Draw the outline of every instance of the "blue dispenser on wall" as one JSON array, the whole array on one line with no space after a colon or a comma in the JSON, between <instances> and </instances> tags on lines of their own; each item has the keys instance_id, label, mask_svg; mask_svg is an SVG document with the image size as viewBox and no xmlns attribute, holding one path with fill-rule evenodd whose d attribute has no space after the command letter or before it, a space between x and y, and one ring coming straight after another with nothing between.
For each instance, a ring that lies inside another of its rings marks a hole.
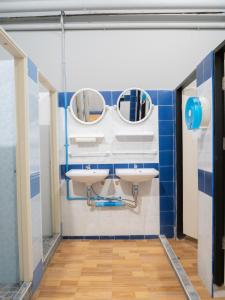
<instances>
[{"instance_id":1,"label":"blue dispenser on wall","mask_svg":"<svg viewBox=\"0 0 225 300\"><path fill-rule=\"evenodd\" d=\"M186 103L185 112L185 119L186 125L188 130L195 130L201 128L207 128L210 120L210 107L209 103L206 98L202 97L189 97Z\"/></svg>"}]
</instances>

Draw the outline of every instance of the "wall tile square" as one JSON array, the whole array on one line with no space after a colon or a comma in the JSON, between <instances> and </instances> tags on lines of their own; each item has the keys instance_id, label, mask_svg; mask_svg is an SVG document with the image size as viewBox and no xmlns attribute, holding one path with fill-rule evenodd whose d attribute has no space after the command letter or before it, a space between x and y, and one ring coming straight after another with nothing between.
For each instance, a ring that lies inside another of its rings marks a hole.
<instances>
[{"instance_id":1,"label":"wall tile square","mask_svg":"<svg viewBox=\"0 0 225 300\"><path fill-rule=\"evenodd\" d=\"M171 119L171 121L160 120L162 121L159 121L159 133L160 137L162 135L173 135L174 133L174 123Z\"/></svg>"},{"instance_id":2,"label":"wall tile square","mask_svg":"<svg viewBox=\"0 0 225 300\"><path fill-rule=\"evenodd\" d=\"M92 236L83 236L82 238L86 240L98 240L101 238L98 236L94 235Z\"/></svg>"},{"instance_id":3,"label":"wall tile square","mask_svg":"<svg viewBox=\"0 0 225 300\"><path fill-rule=\"evenodd\" d=\"M166 105L172 105L172 91L158 91L158 104L159 106Z\"/></svg>"},{"instance_id":4,"label":"wall tile square","mask_svg":"<svg viewBox=\"0 0 225 300\"><path fill-rule=\"evenodd\" d=\"M159 106L159 121L166 120L173 120L173 107L171 106Z\"/></svg>"},{"instance_id":5,"label":"wall tile square","mask_svg":"<svg viewBox=\"0 0 225 300\"><path fill-rule=\"evenodd\" d=\"M130 235L130 239L133 240L141 240L145 238L145 236L143 235Z\"/></svg>"},{"instance_id":6,"label":"wall tile square","mask_svg":"<svg viewBox=\"0 0 225 300\"><path fill-rule=\"evenodd\" d=\"M112 240L116 238L113 236L100 236L100 240Z\"/></svg>"},{"instance_id":7,"label":"wall tile square","mask_svg":"<svg viewBox=\"0 0 225 300\"><path fill-rule=\"evenodd\" d=\"M174 211L168 211L166 212L160 212L160 222L161 226L173 226L174 222Z\"/></svg>"},{"instance_id":8,"label":"wall tile square","mask_svg":"<svg viewBox=\"0 0 225 300\"><path fill-rule=\"evenodd\" d=\"M154 90L150 91L151 90L146 90L146 92L150 95L152 102L154 105L158 105L158 91L155 90L154 92Z\"/></svg>"},{"instance_id":9,"label":"wall tile square","mask_svg":"<svg viewBox=\"0 0 225 300\"><path fill-rule=\"evenodd\" d=\"M144 164L142 163L138 163L134 164L136 163L131 163L130 165L129 163L129 168L135 168L133 167L137 166L137 168L143 168L144 166Z\"/></svg>"},{"instance_id":10,"label":"wall tile square","mask_svg":"<svg viewBox=\"0 0 225 300\"><path fill-rule=\"evenodd\" d=\"M207 195L212 196L212 173L205 171L205 192Z\"/></svg>"},{"instance_id":11,"label":"wall tile square","mask_svg":"<svg viewBox=\"0 0 225 300\"><path fill-rule=\"evenodd\" d=\"M160 199L160 212L165 211L173 211L174 209L174 199L173 197L161 196Z\"/></svg>"},{"instance_id":12,"label":"wall tile square","mask_svg":"<svg viewBox=\"0 0 225 300\"><path fill-rule=\"evenodd\" d=\"M37 82L37 67L32 61L29 57L28 60L28 75L36 84Z\"/></svg>"},{"instance_id":13,"label":"wall tile square","mask_svg":"<svg viewBox=\"0 0 225 300\"><path fill-rule=\"evenodd\" d=\"M204 171L200 170L199 168L198 170L198 190L202 191L203 193L205 189L205 180Z\"/></svg>"},{"instance_id":14,"label":"wall tile square","mask_svg":"<svg viewBox=\"0 0 225 300\"><path fill-rule=\"evenodd\" d=\"M145 168L154 168L158 170L159 168L159 164L157 163L144 163L143 166Z\"/></svg>"},{"instance_id":15,"label":"wall tile square","mask_svg":"<svg viewBox=\"0 0 225 300\"><path fill-rule=\"evenodd\" d=\"M211 76L212 78L213 71L214 61L213 52L209 53L206 57L203 62L204 66L204 72L203 77L204 81L208 80Z\"/></svg>"},{"instance_id":16,"label":"wall tile square","mask_svg":"<svg viewBox=\"0 0 225 300\"><path fill-rule=\"evenodd\" d=\"M164 235L168 238L173 238L174 236L174 227L172 226L160 226L160 234L163 235Z\"/></svg>"},{"instance_id":17,"label":"wall tile square","mask_svg":"<svg viewBox=\"0 0 225 300\"><path fill-rule=\"evenodd\" d=\"M164 182L160 181L160 195L163 196L173 196L173 182Z\"/></svg>"},{"instance_id":18,"label":"wall tile square","mask_svg":"<svg viewBox=\"0 0 225 300\"><path fill-rule=\"evenodd\" d=\"M158 235L145 235L145 239L158 239Z\"/></svg>"},{"instance_id":19,"label":"wall tile square","mask_svg":"<svg viewBox=\"0 0 225 300\"><path fill-rule=\"evenodd\" d=\"M130 238L130 236L128 235L116 235L115 238L115 240L129 240Z\"/></svg>"},{"instance_id":20,"label":"wall tile square","mask_svg":"<svg viewBox=\"0 0 225 300\"><path fill-rule=\"evenodd\" d=\"M90 167L92 169L98 169L98 164L83 164L83 169L86 169Z\"/></svg>"},{"instance_id":21,"label":"wall tile square","mask_svg":"<svg viewBox=\"0 0 225 300\"><path fill-rule=\"evenodd\" d=\"M197 86L200 86L204 81L204 69L203 62L202 62L197 66L196 71L196 76L197 82Z\"/></svg>"},{"instance_id":22,"label":"wall tile square","mask_svg":"<svg viewBox=\"0 0 225 300\"><path fill-rule=\"evenodd\" d=\"M58 93L58 105L59 107L63 107L65 106L65 102L66 102L66 106L69 106L70 105L70 101L72 97L74 94L74 92L69 92L63 93L65 92L62 92ZM65 99L66 96L66 101Z\"/></svg>"},{"instance_id":23,"label":"wall tile square","mask_svg":"<svg viewBox=\"0 0 225 300\"><path fill-rule=\"evenodd\" d=\"M173 160L174 152L172 151L161 151L159 152L160 166L172 166L173 164Z\"/></svg>"},{"instance_id":24,"label":"wall tile square","mask_svg":"<svg viewBox=\"0 0 225 300\"><path fill-rule=\"evenodd\" d=\"M172 136L160 136L159 139L159 149L160 151L165 150L163 151L168 150L172 151L173 150L174 142L174 137Z\"/></svg>"},{"instance_id":25,"label":"wall tile square","mask_svg":"<svg viewBox=\"0 0 225 300\"><path fill-rule=\"evenodd\" d=\"M160 181L173 181L173 167L161 167L160 165L160 173L159 178L160 176Z\"/></svg>"},{"instance_id":26,"label":"wall tile square","mask_svg":"<svg viewBox=\"0 0 225 300\"><path fill-rule=\"evenodd\" d=\"M112 91L100 91L100 92L104 98L105 100L106 105L112 106L110 105L112 105L111 92Z\"/></svg>"},{"instance_id":27,"label":"wall tile square","mask_svg":"<svg viewBox=\"0 0 225 300\"><path fill-rule=\"evenodd\" d=\"M114 169L119 168L117 169L121 168L119 169L124 168L129 168L129 164L114 164Z\"/></svg>"},{"instance_id":28,"label":"wall tile square","mask_svg":"<svg viewBox=\"0 0 225 300\"><path fill-rule=\"evenodd\" d=\"M122 92L123 91L112 91L111 94L111 101L112 105L117 105L117 102L119 97Z\"/></svg>"}]
</instances>

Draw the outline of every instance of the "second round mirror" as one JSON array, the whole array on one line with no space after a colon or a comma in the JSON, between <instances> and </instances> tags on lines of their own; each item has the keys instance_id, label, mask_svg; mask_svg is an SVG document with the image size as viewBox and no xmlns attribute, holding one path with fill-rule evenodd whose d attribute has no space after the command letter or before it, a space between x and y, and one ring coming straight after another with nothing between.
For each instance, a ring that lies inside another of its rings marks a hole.
<instances>
[{"instance_id":1,"label":"second round mirror","mask_svg":"<svg viewBox=\"0 0 225 300\"><path fill-rule=\"evenodd\" d=\"M147 119L151 112L152 108L152 102L150 97L147 93L147 92L141 89L137 88L132 88L124 91L119 97L117 104L117 109L120 116L124 121L131 123L138 123L142 122L146 119Z\"/></svg>"}]
</instances>

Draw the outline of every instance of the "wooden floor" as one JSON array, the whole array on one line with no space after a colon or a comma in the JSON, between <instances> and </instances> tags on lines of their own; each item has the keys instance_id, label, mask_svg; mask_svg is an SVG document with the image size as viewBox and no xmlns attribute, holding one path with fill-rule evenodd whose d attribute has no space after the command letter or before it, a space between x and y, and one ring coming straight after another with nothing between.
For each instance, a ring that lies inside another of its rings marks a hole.
<instances>
[{"instance_id":1,"label":"wooden floor","mask_svg":"<svg viewBox=\"0 0 225 300\"><path fill-rule=\"evenodd\" d=\"M186 299L183 291L161 245L159 240L119 241L112 241L108 240L102 241L80 241L64 240L60 244L47 269L44 275L39 288L32 299L44 300L51 299L96 300L130 300L134 299L151 300L175 300ZM188 271L202 297L201 299L210 299L197 276L196 271L196 263L195 259L196 251L195 247L189 243L171 242Z\"/></svg>"}]
</instances>

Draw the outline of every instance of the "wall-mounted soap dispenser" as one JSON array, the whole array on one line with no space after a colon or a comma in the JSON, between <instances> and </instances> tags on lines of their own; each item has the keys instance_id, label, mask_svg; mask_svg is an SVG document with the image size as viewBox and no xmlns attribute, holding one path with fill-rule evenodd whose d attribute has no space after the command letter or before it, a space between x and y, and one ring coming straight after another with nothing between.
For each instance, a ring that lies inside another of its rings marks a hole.
<instances>
[{"instance_id":1,"label":"wall-mounted soap dispenser","mask_svg":"<svg viewBox=\"0 0 225 300\"><path fill-rule=\"evenodd\" d=\"M185 120L188 130L195 130L201 128L207 128L209 124L211 116L210 115L211 109L209 101L206 98L202 97L189 97L186 104L185 111Z\"/></svg>"}]
</instances>

